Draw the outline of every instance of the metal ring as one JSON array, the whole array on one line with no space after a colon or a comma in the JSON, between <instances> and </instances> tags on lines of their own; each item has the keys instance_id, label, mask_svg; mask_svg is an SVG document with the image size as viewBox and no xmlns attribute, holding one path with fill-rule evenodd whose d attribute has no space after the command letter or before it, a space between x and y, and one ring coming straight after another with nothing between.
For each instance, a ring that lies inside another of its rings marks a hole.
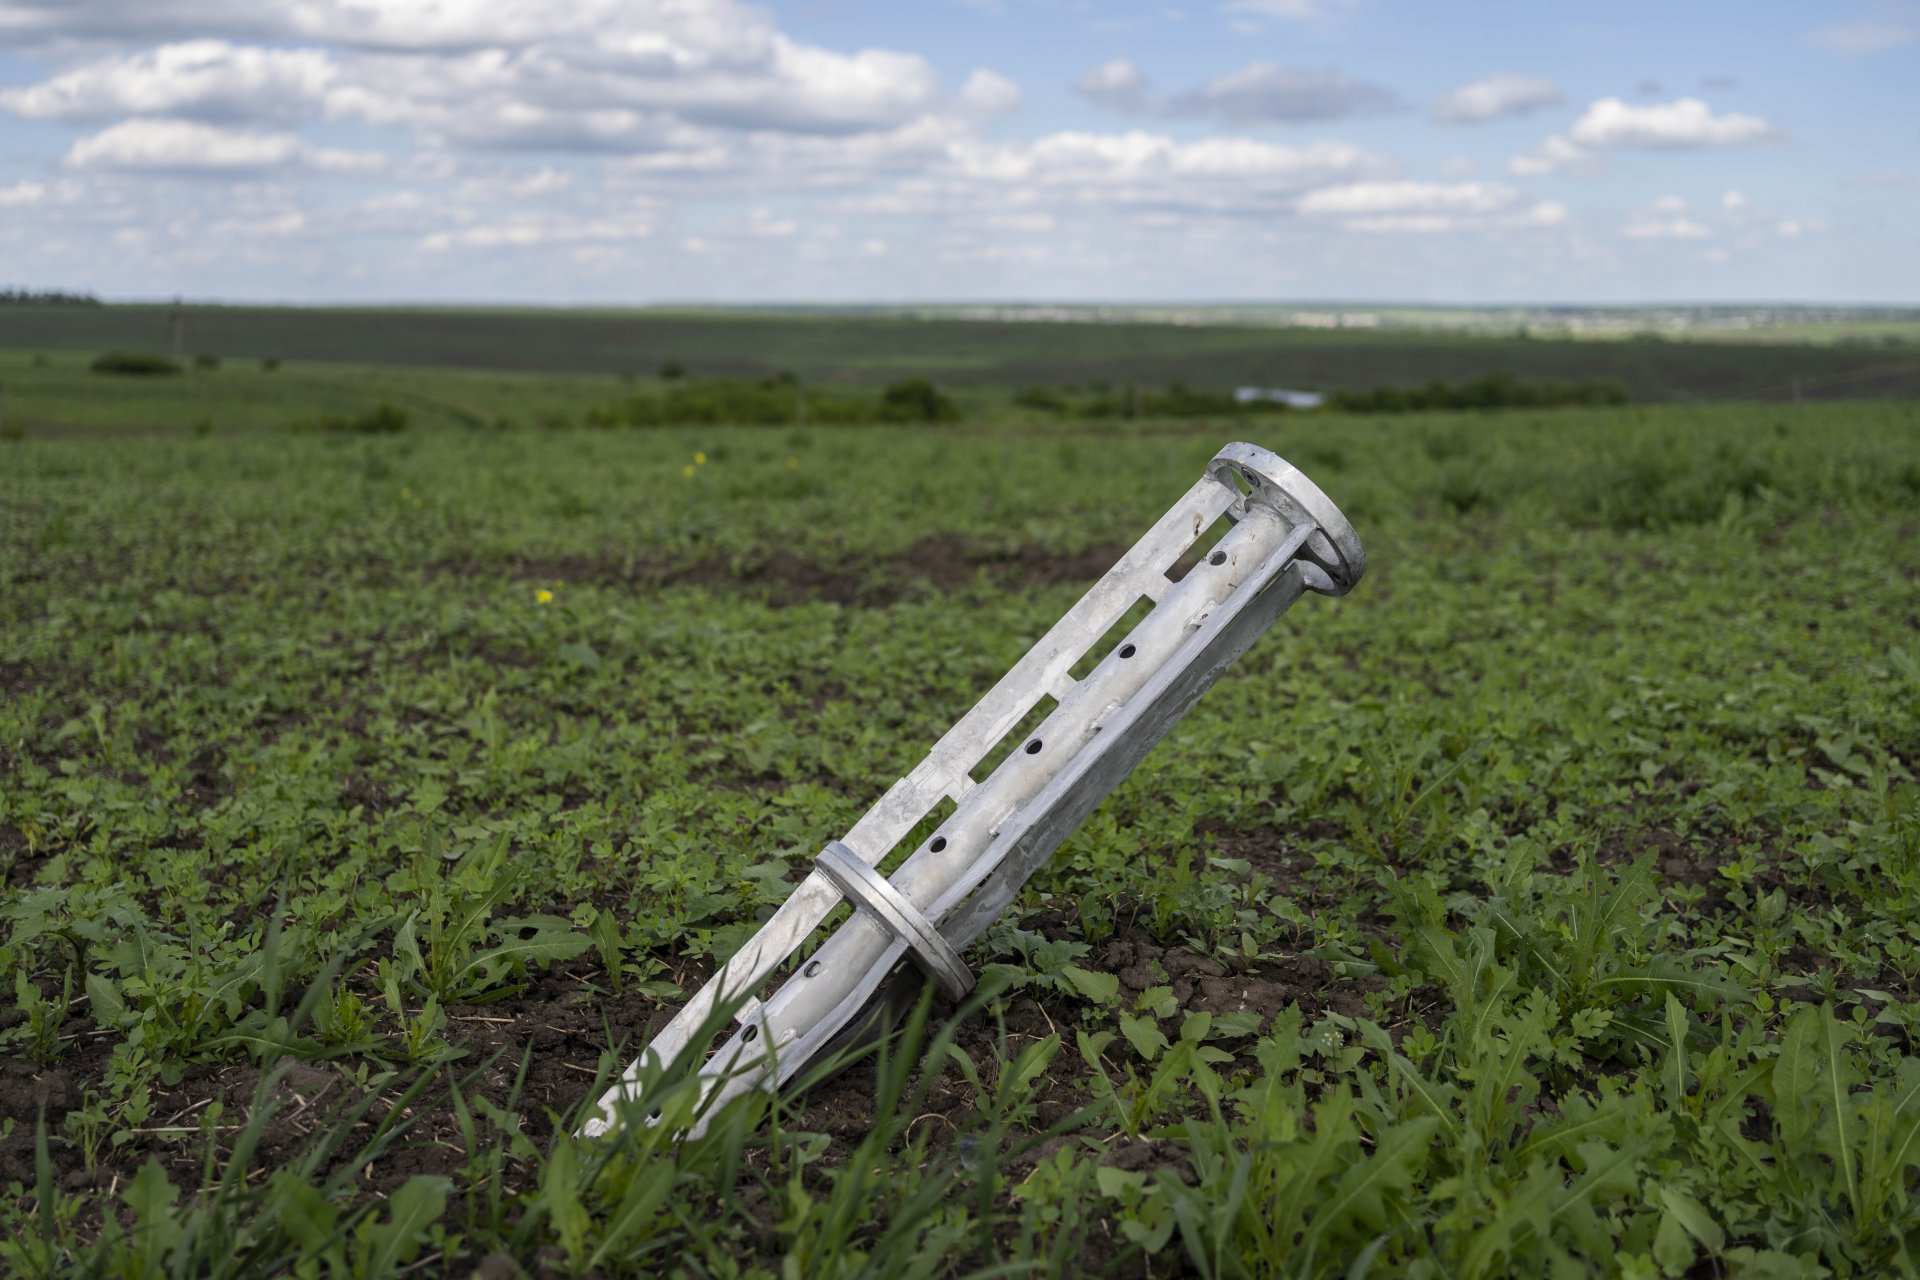
<instances>
[{"instance_id":1,"label":"metal ring","mask_svg":"<svg viewBox=\"0 0 1920 1280\"><path fill-rule=\"evenodd\" d=\"M957 952L911 902L874 869L839 840L829 841L818 856L816 865L855 905L868 913L897 938L907 943L913 960L938 983L944 994L954 1001L963 998L974 984L974 978Z\"/></svg>"},{"instance_id":2,"label":"metal ring","mask_svg":"<svg viewBox=\"0 0 1920 1280\"><path fill-rule=\"evenodd\" d=\"M1323 594L1340 595L1350 590L1366 571L1366 553L1350 523L1326 494L1299 470L1272 452L1247 443L1232 443L1223 448L1208 465L1207 474L1217 482L1232 487L1230 473L1237 473L1254 487L1240 502L1253 502L1273 510L1291 526L1310 525L1315 529L1305 548L1306 556L1318 562L1327 572L1330 586L1309 580L1308 588Z\"/></svg>"}]
</instances>

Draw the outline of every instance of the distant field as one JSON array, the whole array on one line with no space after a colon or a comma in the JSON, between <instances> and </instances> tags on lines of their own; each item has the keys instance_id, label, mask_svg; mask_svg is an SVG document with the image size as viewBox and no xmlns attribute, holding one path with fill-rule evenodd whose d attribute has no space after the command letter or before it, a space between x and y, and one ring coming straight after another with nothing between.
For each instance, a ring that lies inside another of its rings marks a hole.
<instances>
[{"instance_id":1,"label":"distant field","mask_svg":"<svg viewBox=\"0 0 1920 1280\"><path fill-rule=\"evenodd\" d=\"M649 377L670 360L697 374L768 374L785 369L811 381L881 382L905 376L927 376L943 384L1014 387L1032 384L1261 385L1323 389L1461 381L1497 371L1528 379L1616 378L1640 401L1794 397L1843 398L1920 395L1920 351L1904 346L1802 345L1636 339L1588 342L1404 331L1329 330L1142 323L1016 323L856 314L191 307L186 310L184 349L237 360L369 364ZM110 349L170 351L169 307L112 306L96 308L0 307L0 348L91 354Z\"/></svg>"},{"instance_id":2,"label":"distant field","mask_svg":"<svg viewBox=\"0 0 1920 1280\"><path fill-rule=\"evenodd\" d=\"M1890 403L1291 418L1211 427L1183 420L932 431L774 428L0 440L0 1275L494 1276L529 1258L535 1275L1385 1275L1872 1276L1909 1273L1920 1228L1920 547L1920 408ZM996 994L926 1050L789 1097L775 1118L744 1105L697 1143L636 1123L605 1144L565 1136L613 1069L781 899L802 873L1241 431L1302 466L1352 518L1372 565L1350 597L1304 600L1199 704L968 953Z\"/></svg>"},{"instance_id":3,"label":"distant field","mask_svg":"<svg viewBox=\"0 0 1920 1280\"><path fill-rule=\"evenodd\" d=\"M534 426L576 420L587 410L633 393L628 381L608 376L414 368L378 365L291 363L267 372L257 360L230 360L212 371L192 369L173 376L100 375L89 371L90 354L0 351L0 389L5 389L7 421L30 435L138 433L201 429L220 434L276 431L324 416L355 414L385 402L405 409L416 427Z\"/></svg>"}]
</instances>

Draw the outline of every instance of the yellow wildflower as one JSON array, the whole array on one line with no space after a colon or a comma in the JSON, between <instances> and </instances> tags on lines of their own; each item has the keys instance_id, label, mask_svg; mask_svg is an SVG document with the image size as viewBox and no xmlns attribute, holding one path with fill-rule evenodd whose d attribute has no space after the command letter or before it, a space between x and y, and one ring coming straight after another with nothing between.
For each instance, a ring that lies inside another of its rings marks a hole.
<instances>
[{"instance_id":1,"label":"yellow wildflower","mask_svg":"<svg viewBox=\"0 0 1920 1280\"><path fill-rule=\"evenodd\" d=\"M554 598L554 594L552 590L544 588L536 590L535 596L537 603L544 605L551 603Z\"/></svg>"},{"instance_id":2,"label":"yellow wildflower","mask_svg":"<svg viewBox=\"0 0 1920 1280\"><path fill-rule=\"evenodd\" d=\"M400 495L403 499L407 498L411 498L412 494L410 488L403 486L400 491Z\"/></svg>"},{"instance_id":3,"label":"yellow wildflower","mask_svg":"<svg viewBox=\"0 0 1920 1280\"><path fill-rule=\"evenodd\" d=\"M683 475L690 478L696 474L696 467L690 464L683 467Z\"/></svg>"},{"instance_id":4,"label":"yellow wildflower","mask_svg":"<svg viewBox=\"0 0 1920 1280\"><path fill-rule=\"evenodd\" d=\"M702 452L696 452L694 456L695 463L699 465L704 465L707 461L707 456Z\"/></svg>"}]
</instances>

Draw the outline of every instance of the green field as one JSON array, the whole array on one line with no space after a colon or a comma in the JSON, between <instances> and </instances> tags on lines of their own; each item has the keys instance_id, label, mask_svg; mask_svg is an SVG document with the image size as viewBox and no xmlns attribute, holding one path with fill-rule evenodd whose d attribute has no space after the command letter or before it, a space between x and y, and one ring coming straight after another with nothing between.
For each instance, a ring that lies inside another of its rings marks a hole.
<instances>
[{"instance_id":1,"label":"green field","mask_svg":"<svg viewBox=\"0 0 1920 1280\"><path fill-rule=\"evenodd\" d=\"M192 427L195 410L100 401L63 437L0 441L0 1264L7 1275L1370 1275L1883 1275L1920 1267L1920 521L1920 408L1901 402L1009 427L501 432L420 425L395 438L285 435L320 386L231 365L205 379L246 379L262 433L83 438L119 426ZM1241 431L1303 467L1349 514L1373 565L1351 597L1303 599L1124 783L970 956L993 994L808 1091L738 1112L686 1146L641 1125L598 1144L563 1136L626 1056L777 903L825 840L840 835ZM614 380L530 386L471 374L475 409L511 395L527 415ZM379 395L448 398L452 375L396 373ZM85 403L91 376L53 368L67 405Z\"/></svg>"},{"instance_id":2,"label":"green field","mask_svg":"<svg viewBox=\"0 0 1920 1280\"><path fill-rule=\"evenodd\" d=\"M90 372L91 355L47 354L0 351L0 391L5 393L6 421L27 436L102 436L203 431L212 434L276 433L327 415L352 415L386 402L404 409L415 427L528 427L576 423L586 411L634 394L633 382L609 376L360 365L297 364L266 370L257 362L228 362L214 370L190 369L172 376L115 376Z\"/></svg>"},{"instance_id":3,"label":"green field","mask_svg":"<svg viewBox=\"0 0 1920 1280\"><path fill-rule=\"evenodd\" d=\"M1636 401L1794 398L1852 398L1920 395L1920 352L1910 343L1863 346L1626 338L1613 341L1539 340L1420 330L1330 330L1229 324L1121 323L990 323L945 316L684 311L466 310L227 307L192 306L183 309L182 355L212 354L238 365L272 357L294 364L385 365L650 377L669 360L700 376L794 373L810 382L882 383L904 376L926 376L945 384L993 386L1184 383L1213 390L1251 384L1319 389L1456 382L1502 371L1526 380L1616 379ZM91 356L107 350L173 351L170 307L118 305L77 308L0 306L0 349Z\"/></svg>"}]
</instances>

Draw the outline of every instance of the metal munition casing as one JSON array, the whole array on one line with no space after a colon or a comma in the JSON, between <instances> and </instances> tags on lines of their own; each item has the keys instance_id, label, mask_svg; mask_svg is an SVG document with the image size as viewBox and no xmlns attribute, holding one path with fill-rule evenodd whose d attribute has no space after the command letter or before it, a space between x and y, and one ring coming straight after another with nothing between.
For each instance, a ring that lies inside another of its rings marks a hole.
<instances>
[{"instance_id":1,"label":"metal munition casing","mask_svg":"<svg viewBox=\"0 0 1920 1280\"><path fill-rule=\"evenodd\" d=\"M677 1014L602 1098L581 1132L602 1135L634 1115L644 1065L679 1059L725 1004L738 1003L735 1029L701 1066L701 1118L748 1090L777 1088L863 1017L900 963L911 960L956 999L973 984L961 955L1056 849L1233 662L1306 591L1344 595L1365 572L1365 552L1340 510L1302 473L1265 448L1232 443L1215 456L1204 475L963 718L839 840L829 841L817 865L766 923ZM752 996L845 899L854 912L764 1002ZM1047 695L1057 703L1050 715L984 780L970 772ZM955 809L887 880L872 869L945 798ZM1143 596L1154 607L1082 680L1069 672ZM1175 583L1166 572L1223 517L1233 524L1205 558Z\"/></svg>"}]
</instances>

